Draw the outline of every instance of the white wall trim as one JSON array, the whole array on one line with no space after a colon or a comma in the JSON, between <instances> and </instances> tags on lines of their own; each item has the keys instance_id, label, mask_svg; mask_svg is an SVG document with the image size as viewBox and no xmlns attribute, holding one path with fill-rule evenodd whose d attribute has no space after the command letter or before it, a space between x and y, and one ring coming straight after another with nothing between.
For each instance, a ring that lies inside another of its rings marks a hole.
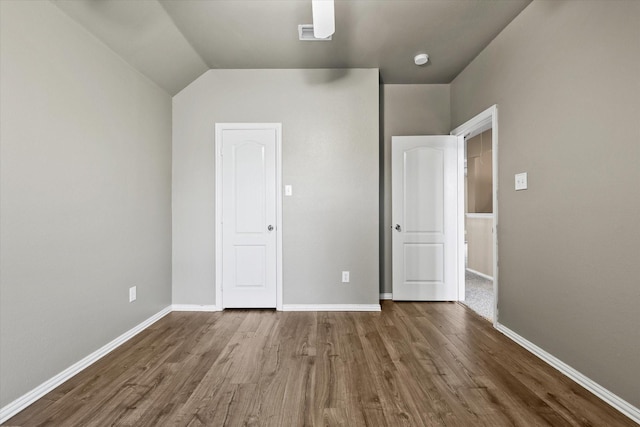
<instances>
[{"instance_id":1,"label":"white wall trim","mask_svg":"<svg viewBox=\"0 0 640 427\"><path fill-rule=\"evenodd\" d=\"M283 228L282 211L282 123L214 123L215 170L215 198L216 202L215 209L215 284L216 306L224 310L224 302L222 290L222 197L222 131L228 129L274 129L276 133L276 256L276 310L282 310L283 302L283 265L282 232Z\"/></svg>"},{"instance_id":2,"label":"white wall trim","mask_svg":"<svg viewBox=\"0 0 640 427\"><path fill-rule=\"evenodd\" d=\"M494 279L493 277L475 270L468 268L466 268L466 270L472 273L482 277L486 279L491 280L493 281Z\"/></svg>"},{"instance_id":3,"label":"white wall trim","mask_svg":"<svg viewBox=\"0 0 640 427\"><path fill-rule=\"evenodd\" d=\"M220 307L216 305L209 305L187 304L173 304L171 307L172 311L181 312L213 312L222 311Z\"/></svg>"},{"instance_id":4,"label":"white wall trim","mask_svg":"<svg viewBox=\"0 0 640 427\"><path fill-rule=\"evenodd\" d=\"M380 300L392 300L393 298L393 294L391 293L380 293Z\"/></svg>"},{"instance_id":5,"label":"white wall trim","mask_svg":"<svg viewBox=\"0 0 640 427\"><path fill-rule=\"evenodd\" d=\"M467 213L464 215L468 218L477 219L492 219L493 217L493 213Z\"/></svg>"},{"instance_id":6,"label":"white wall trim","mask_svg":"<svg viewBox=\"0 0 640 427\"><path fill-rule=\"evenodd\" d=\"M568 377L588 390L596 396L607 403L632 420L640 424L640 408L636 408L628 402L608 390L562 361L498 322L494 327L499 331L547 363Z\"/></svg>"},{"instance_id":7,"label":"white wall trim","mask_svg":"<svg viewBox=\"0 0 640 427\"><path fill-rule=\"evenodd\" d=\"M283 311L353 311L376 312L382 311L380 304L285 304L281 307Z\"/></svg>"},{"instance_id":8,"label":"white wall trim","mask_svg":"<svg viewBox=\"0 0 640 427\"><path fill-rule=\"evenodd\" d=\"M457 164L456 179L457 177L457 188L456 192L457 200L457 225L456 229L457 233L456 239L457 249L457 267L456 271L457 275L457 301L465 301L466 296L465 267L465 204L465 148L466 144L464 135L455 135L457 138L456 150Z\"/></svg>"},{"instance_id":9,"label":"white wall trim","mask_svg":"<svg viewBox=\"0 0 640 427\"><path fill-rule=\"evenodd\" d=\"M43 396L85 369L153 324L168 314L172 311L172 307L168 306L162 310L126 332L56 375L0 409L0 423L3 423L30 405Z\"/></svg>"},{"instance_id":10,"label":"white wall trim","mask_svg":"<svg viewBox=\"0 0 640 427\"><path fill-rule=\"evenodd\" d=\"M462 136L471 136L491 128L492 130L492 151L493 207L493 265L494 317L493 323L496 328L499 320L498 298L499 274L498 263L498 226L499 222L498 211L498 186L499 188L498 173L499 168L498 159L498 106L495 104L458 127L451 131L451 135ZM465 265L464 256L464 249L459 250L459 262ZM460 286L464 295L464 274L459 279L461 283ZM464 171L461 170L458 178L464 180ZM462 214L458 219L461 223L464 221L464 217Z\"/></svg>"}]
</instances>

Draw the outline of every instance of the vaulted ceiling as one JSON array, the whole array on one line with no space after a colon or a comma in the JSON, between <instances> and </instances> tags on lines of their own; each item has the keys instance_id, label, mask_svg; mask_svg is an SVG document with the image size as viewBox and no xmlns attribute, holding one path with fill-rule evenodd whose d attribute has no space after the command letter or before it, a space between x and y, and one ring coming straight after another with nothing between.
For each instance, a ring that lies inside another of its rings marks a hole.
<instances>
[{"instance_id":1,"label":"vaulted ceiling","mask_svg":"<svg viewBox=\"0 0 640 427\"><path fill-rule=\"evenodd\" d=\"M331 42L298 41L297 25L312 23L311 0L52 0L58 7L108 46L125 60L173 96L208 69L277 68L379 68L382 83L449 83L516 16L529 4L531 0L335 0L336 31ZM414 54L426 52L431 58L427 65L417 67L413 62Z\"/></svg>"}]
</instances>

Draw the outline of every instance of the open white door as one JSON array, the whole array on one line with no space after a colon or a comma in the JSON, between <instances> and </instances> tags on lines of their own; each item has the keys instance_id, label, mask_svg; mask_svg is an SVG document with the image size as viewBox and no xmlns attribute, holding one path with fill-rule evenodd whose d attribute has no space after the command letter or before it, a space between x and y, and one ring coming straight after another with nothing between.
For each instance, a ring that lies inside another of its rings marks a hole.
<instances>
[{"instance_id":1,"label":"open white door","mask_svg":"<svg viewBox=\"0 0 640 427\"><path fill-rule=\"evenodd\" d=\"M393 136L392 144L392 240L393 300L435 301L459 301L458 288L458 173L458 152L462 139L454 136Z\"/></svg>"},{"instance_id":2,"label":"open white door","mask_svg":"<svg viewBox=\"0 0 640 427\"><path fill-rule=\"evenodd\" d=\"M219 219L217 240L221 238L217 268L220 269L222 308L276 308L277 302L278 227L277 154L280 129L279 124L256 125L244 124L216 124L216 142L218 149L218 201L222 205L217 207Z\"/></svg>"}]
</instances>

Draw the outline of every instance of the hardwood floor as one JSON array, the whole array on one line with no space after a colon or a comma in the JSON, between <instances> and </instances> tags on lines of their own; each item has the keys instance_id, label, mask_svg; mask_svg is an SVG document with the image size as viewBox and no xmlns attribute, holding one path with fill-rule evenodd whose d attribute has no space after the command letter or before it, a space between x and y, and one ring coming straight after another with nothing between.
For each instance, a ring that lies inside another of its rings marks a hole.
<instances>
[{"instance_id":1,"label":"hardwood floor","mask_svg":"<svg viewBox=\"0 0 640 427\"><path fill-rule=\"evenodd\" d=\"M215 313L172 313L8 421L6 425L25 426L51 425L64 426L357 426L632 426L636 424L493 329L489 323L459 303L396 303L385 301L381 313L289 312L231 310Z\"/></svg>"}]
</instances>

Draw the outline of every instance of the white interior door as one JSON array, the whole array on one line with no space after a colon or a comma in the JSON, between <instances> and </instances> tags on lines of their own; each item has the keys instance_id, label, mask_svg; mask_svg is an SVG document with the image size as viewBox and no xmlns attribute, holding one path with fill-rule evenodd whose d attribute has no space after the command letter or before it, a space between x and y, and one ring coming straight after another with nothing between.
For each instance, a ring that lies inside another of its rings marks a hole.
<instances>
[{"instance_id":1,"label":"white interior door","mask_svg":"<svg viewBox=\"0 0 640 427\"><path fill-rule=\"evenodd\" d=\"M221 259L222 301L222 308L275 308L277 304L277 235L279 231L277 225L277 199L276 160L278 133L279 129L274 126L269 126L244 129L217 125L217 135L222 173L221 177L222 183L217 187L222 194L221 201L221 232L222 236Z\"/></svg>"},{"instance_id":2,"label":"white interior door","mask_svg":"<svg viewBox=\"0 0 640 427\"><path fill-rule=\"evenodd\" d=\"M393 300L442 301L458 301L458 195L457 158L459 139L454 136L411 136L399 137L393 136L392 141L392 253Z\"/></svg>"}]
</instances>

